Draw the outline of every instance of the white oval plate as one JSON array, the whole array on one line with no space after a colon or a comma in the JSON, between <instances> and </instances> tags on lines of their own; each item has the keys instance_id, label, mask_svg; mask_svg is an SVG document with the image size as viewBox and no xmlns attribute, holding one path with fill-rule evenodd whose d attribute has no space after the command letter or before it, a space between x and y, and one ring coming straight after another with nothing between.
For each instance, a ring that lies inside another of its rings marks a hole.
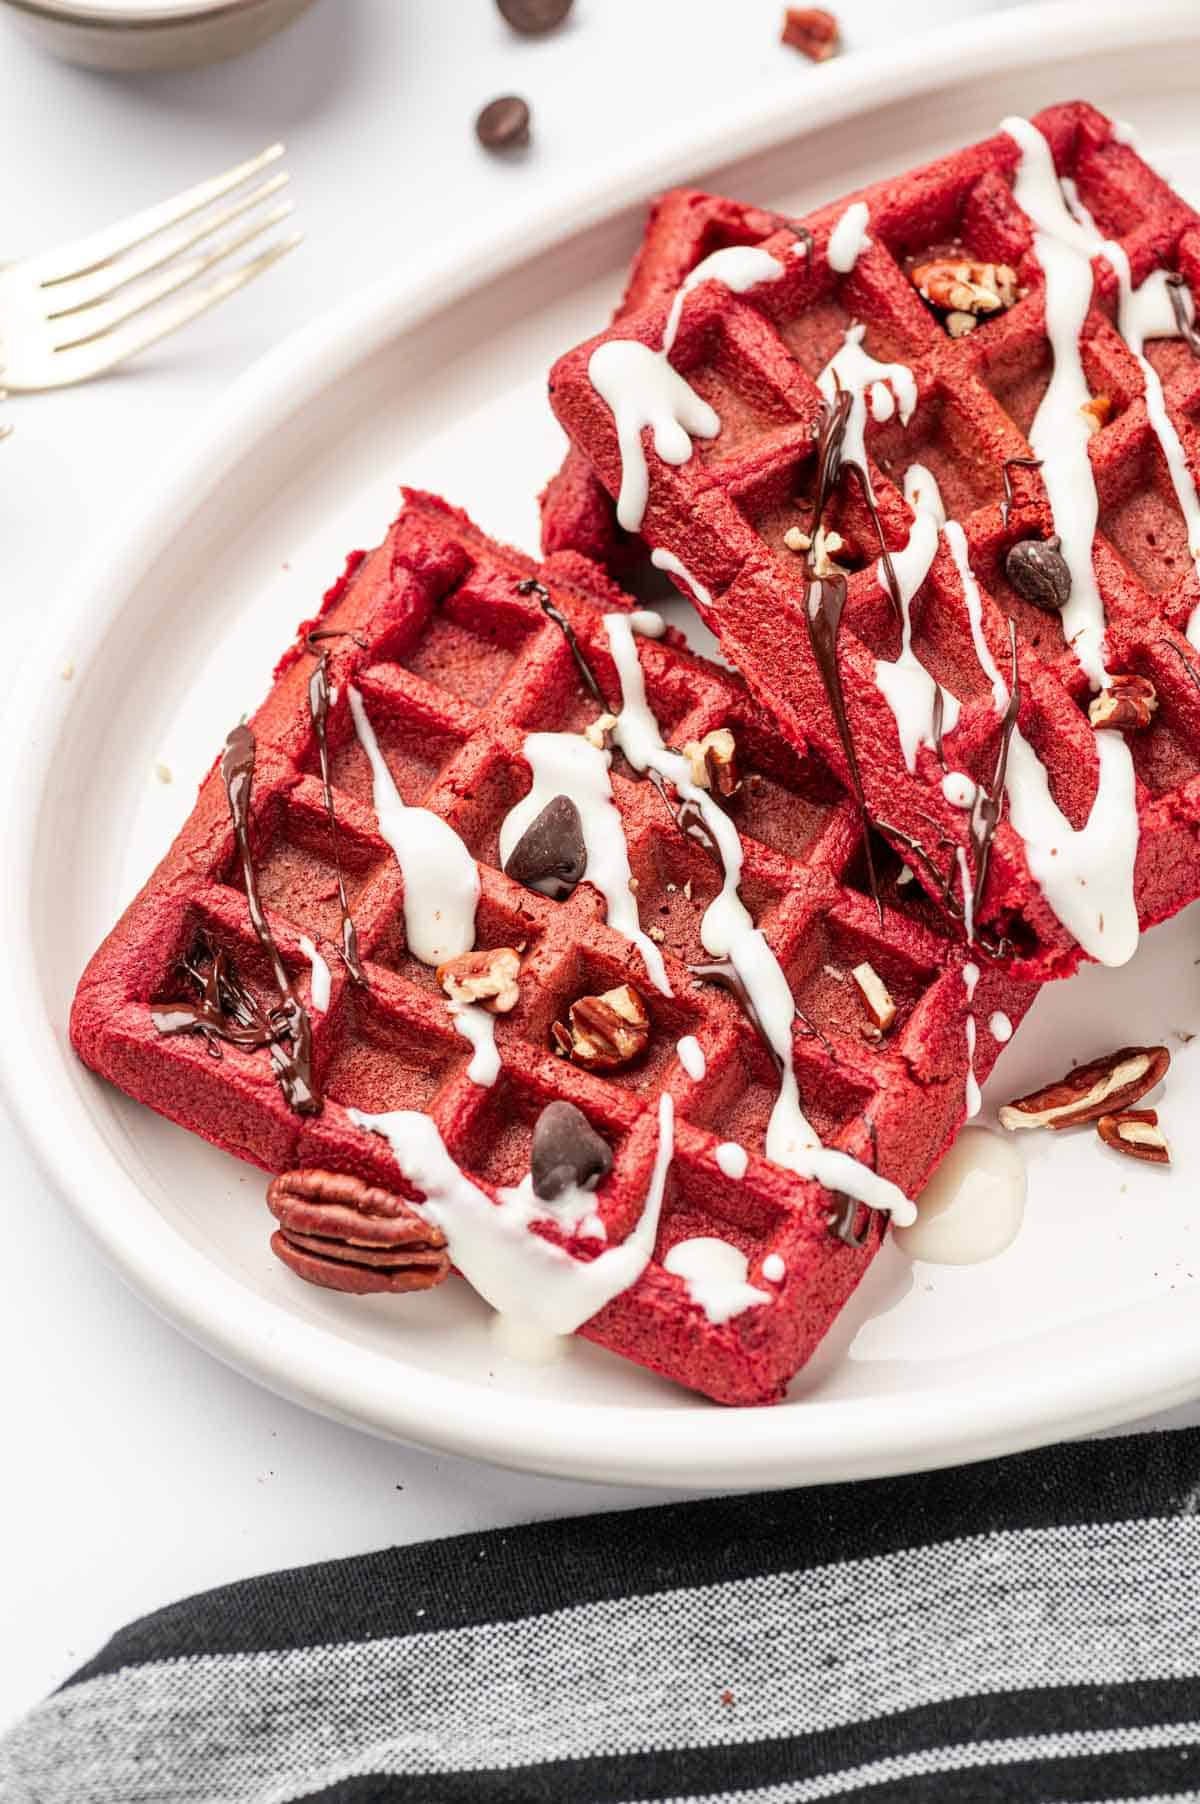
<instances>
[{"instance_id":1,"label":"white oval plate","mask_svg":"<svg viewBox=\"0 0 1200 1804\"><path fill-rule=\"evenodd\" d=\"M562 451L543 393L551 357L602 322L617 292L651 190L695 178L778 207L802 208L988 132L1000 116L1080 93L1143 128L1146 147L1192 196L1200 196L1200 149L1192 84L1200 25L1173 5L1120 3L1016 12L943 34L937 45L849 60L798 85L796 106L740 106L684 143L644 145L608 178L382 284L291 340L245 378L160 492L121 530L71 606L66 642L35 654L14 707L0 930L1 1068L14 1106L54 1180L129 1282L200 1343L281 1393L370 1430L519 1467L588 1478L730 1488L838 1479L951 1463L1084 1431L1183 1400L1200 1389L1200 1312L1194 1280L1200 1233L1192 1174L1200 1169L1200 1058L1180 1050L1164 1116L1179 1157L1171 1174L1119 1160L1087 1136L1042 1137L1029 1146L1030 1202L1022 1236L999 1260L971 1269L911 1268L890 1246L789 1402L773 1410L721 1411L581 1342L555 1367L515 1365L491 1340L486 1309L461 1285L428 1299L344 1299L298 1283L269 1256L261 1176L133 1105L76 1065L64 1033L72 987L85 960L167 844L230 722L264 692L274 658L352 546L375 543L391 516L400 479L442 490L501 536L536 544L535 494ZM1054 986L1000 1062L991 1095L1001 1101L1079 1057L1200 1026L1195 911L1150 937L1133 966Z\"/></svg>"}]
</instances>

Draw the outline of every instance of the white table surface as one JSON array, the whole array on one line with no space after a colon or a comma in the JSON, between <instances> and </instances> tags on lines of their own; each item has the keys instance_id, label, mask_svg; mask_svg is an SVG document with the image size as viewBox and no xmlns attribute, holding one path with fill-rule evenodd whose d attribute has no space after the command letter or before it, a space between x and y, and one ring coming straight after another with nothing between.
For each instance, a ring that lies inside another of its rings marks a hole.
<instances>
[{"instance_id":1,"label":"white table surface","mask_svg":"<svg viewBox=\"0 0 1200 1804\"><path fill-rule=\"evenodd\" d=\"M141 77L101 76L55 63L27 44L0 13L0 166L5 172L3 257L72 237L226 166L278 136L286 140L305 245L266 280L122 374L74 392L0 404L19 432L0 454L0 581L10 650L51 615L71 560L87 558L101 528L250 363L288 331L468 218L522 201L606 156L614 131L692 117L735 81L802 96L822 72L777 46L778 0L578 0L570 28L544 41L514 38L486 0L321 0L301 22L249 57L204 71ZM194 1348L123 1288L43 1180L12 1121L15 1097L0 1114L6 1228L0 1274L0 1370L3 1374L5 1475L0 1491L0 1725L44 1694L125 1620L189 1592L268 1569L474 1528L656 1500L662 1496L512 1475L376 1441L280 1402ZM954 0L838 0L850 52L879 34L930 28L972 9ZM534 105L536 147L515 164L489 159L470 129L478 106L502 91L522 91Z\"/></svg>"}]
</instances>

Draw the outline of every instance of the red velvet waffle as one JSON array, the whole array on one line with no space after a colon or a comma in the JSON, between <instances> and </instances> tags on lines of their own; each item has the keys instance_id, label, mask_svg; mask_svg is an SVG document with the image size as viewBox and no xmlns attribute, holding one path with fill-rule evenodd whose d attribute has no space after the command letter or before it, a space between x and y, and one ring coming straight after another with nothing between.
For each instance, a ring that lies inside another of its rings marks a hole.
<instances>
[{"instance_id":1,"label":"red velvet waffle","mask_svg":"<svg viewBox=\"0 0 1200 1804\"><path fill-rule=\"evenodd\" d=\"M642 536L681 559L706 592L700 611L793 745L814 747L844 781L848 766L806 633L804 562L782 545L789 526L806 527L816 461L812 432L824 409L815 381L853 320L864 322L867 351L912 368L920 398L909 425L867 422L867 449L884 532L893 550L906 542L912 517L897 487L910 462L931 468L951 516L961 520L983 596L983 627L995 661L1009 674L1008 622L1016 626L1022 699L1019 725L1049 770L1051 793L1073 827L1085 822L1096 787L1096 740L1087 718L1088 686L1057 620L1017 596L1004 577L1004 555L1016 539L1053 530L1040 476L1019 471L1008 525L1001 513L1003 460L1030 455L1025 436L1050 377L1041 270L1032 253L1030 226L1010 192L1018 147L1002 134L866 192L872 243L845 278L829 269L825 252L844 200L805 219L816 245L811 263L795 256L791 229L767 241L787 273L741 297L710 281L690 294L671 361L721 416L722 430L678 468L661 462L646 439L650 486ZM1182 517L1143 402L1141 373L1113 325L1114 279L1098 263L1098 287L1081 340L1090 390L1113 398L1113 418L1090 442L1101 513L1093 560L1109 623L1110 668L1151 677L1160 702L1151 727L1131 735L1140 829L1134 891L1143 928L1200 895L1200 670L1182 632L1200 596ZM900 628L876 575L874 530L857 494L846 485L829 517L848 540L852 570L838 656L870 816L918 843L944 871L969 841L963 813L944 800L936 755L922 751L915 777L905 771L892 714L872 678L875 657L896 657ZM1200 220L1091 107L1073 103L1038 116L1060 173L1070 175L1101 229L1127 248L1135 286L1154 268L1171 267L1200 288ZM914 646L920 660L965 702L950 754L953 765L990 784L1001 731L969 634L962 585L944 543L913 606ZM1014 970L1039 978L1069 973L1082 955L1031 877L1022 843L1005 819L995 834L986 893L974 906L985 939L1005 944ZM588 380L595 345L615 336L660 345L666 308L659 295L650 307L561 359L551 377L552 404L576 447L614 495L622 473L610 409ZM916 293L907 269L946 252L1013 265L1027 293L1013 308L956 341ZM1148 346L1191 466L1199 469L1200 364L1181 341Z\"/></svg>"},{"instance_id":2,"label":"red velvet waffle","mask_svg":"<svg viewBox=\"0 0 1200 1804\"><path fill-rule=\"evenodd\" d=\"M678 188L662 196L653 204L620 306L612 318L614 327L646 311L667 307L683 279L705 256L733 245L759 245L776 233L784 222L776 214L696 190ZM584 455L572 446L541 496L542 542L544 554L573 550L595 559L620 579L644 551L641 539L624 532L617 523L614 503Z\"/></svg>"},{"instance_id":3,"label":"red velvet waffle","mask_svg":"<svg viewBox=\"0 0 1200 1804\"><path fill-rule=\"evenodd\" d=\"M600 895L585 881L561 904L526 890L498 869L498 824L530 784L521 749L528 730L579 731L595 717L562 632L517 585L536 575L570 623L611 700L618 694L601 612L629 605L590 563L566 553L539 567L488 540L443 502L414 493L385 541L330 592L322 624L361 636L327 640L336 699L327 721L341 858L370 990L356 989L334 956L339 924L334 864L306 692L314 662L297 643L251 725L259 747L249 826L262 899L296 993L310 996L301 933L323 940L334 974L329 1011L313 1016L313 1078L324 1099L320 1114L300 1116L287 1105L266 1052L226 1048L214 1059L197 1035L160 1036L150 1006L196 999L179 966L201 939L231 955L247 988L268 1008L271 976L250 924L221 777L212 774L176 843L88 967L76 995L70 1032L81 1057L124 1090L228 1151L277 1173L305 1165L355 1174L387 1189L403 1188L385 1142L351 1124L346 1111L427 1110L459 1165L485 1190L517 1182L529 1168L531 1125L549 1100L573 1100L614 1148L614 1168L596 1195L611 1244L625 1238L641 1209L658 1142L657 1105L664 1088L674 1097L678 1127L655 1257L641 1278L581 1329L590 1339L727 1403L771 1402L817 1345L878 1247L881 1217L857 1248L830 1232L831 1195L758 1156L778 1080L762 1044L730 996L689 976L687 962L704 958L697 925L719 882L712 862L676 829L661 796L618 758L612 784L627 836L643 927L660 924L673 999L655 991L632 944L605 923ZM746 841L742 893L787 971L800 1010L794 1056L805 1108L822 1138L865 1158L913 1193L946 1150L963 1117L966 1052L963 955L893 858L884 870L884 926L863 890L863 852L856 809L822 763L791 750L734 676L690 654L675 636L638 642L651 706L672 742L732 726L747 776L734 808ZM357 685L401 795L446 818L479 861L478 946L525 946L519 1006L496 1025L504 1069L492 1089L466 1078L470 1049L454 1030L432 971L405 951L399 868L377 830L367 763L348 716L348 683ZM649 1053L639 1065L604 1077L565 1063L550 1051L549 1029L573 999L626 981L640 988L652 1020ZM716 1327L660 1261L680 1238L717 1233L747 1253L752 1283L771 1252L787 1266L770 1302ZM985 971L975 997L981 1078L998 1050L984 1025L998 1008L1018 1022L1033 993L1000 971ZM850 968L865 960L885 979L898 1008L895 1025L875 1043ZM685 1076L674 1047L682 1035L696 1034L708 1063L700 1082ZM741 1183L722 1174L715 1148L736 1138L752 1153Z\"/></svg>"}]
</instances>

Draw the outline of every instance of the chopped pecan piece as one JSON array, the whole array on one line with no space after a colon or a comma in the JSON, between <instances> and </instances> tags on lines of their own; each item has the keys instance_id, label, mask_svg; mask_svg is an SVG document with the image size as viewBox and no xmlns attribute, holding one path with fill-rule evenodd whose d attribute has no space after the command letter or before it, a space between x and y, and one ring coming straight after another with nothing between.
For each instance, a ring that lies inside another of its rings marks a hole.
<instances>
[{"instance_id":1,"label":"chopped pecan piece","mask_svg":"<svg viewBox=\"0 0 1200 1804\"><path fill-rule=\"evenodd\" d=\"M896 1015L896 1005L884 982L869 963L865 962L852 968L850 974L860 991L874 1025L882 1031L886 1031L894 1022Z\"/></svg>"},{"instance_id":2,"label":"chopped pecan piece","mask_svg":"<svg viewBox=\"0 0 1200 1804\"><path fill-rule=\"evenodd\" d=\"M1158 1125L1157 1111L1150 1109L1126 1111L1102 1115L1097 1122L1098 1133L1106 1145L1128 1156L1147 1162L1170 1164L1170 1148Z\"/></svg>"},{"instance_id":3,"label":"chopped pecan piece","mask_svg":"<svg viewBox=\"0 0 1200 1804\"><path fill-rule=\"evenodd\" d=\"M507 946L462 954L439 965L436 970L437 980L451 1001L458 1004L478 1003L491 1013L508 1013L515 1007L519 997L520 958L516 950Z\"/></svg>"},{"instance_id":4,"label":"chopped pecan piece","mask_svg":"<svg viewBox=\"0 0 1200 1804\"><path fill-rule=\"evenodd\" d=\"M975 330L979 322L977 315L961 310L953 310L946 314L944 322L947 333L951 338L956 339L966 336Z\"/></svg>"},{"instance_id":5,"label":"chopped pecan piece","mask_svg":"<svg viewBox=\"0 0 1200 1804\"><path fill-rule=\"evenodd\" d=\"M1112 397L1107 394L1100 394L1091 397L1081 405L1080 410L1088 426L1089 433L1093 435L1102 429L1112 417L1114 409Z\"/></svg>"},{"instance_id":6,"label":"chopped pecan piece","mask_svg":"<svg viewBox=\"0 0 1200 1804\"><path fill-rule=\"evenodd\" d=\"M276 1176L267 1189L267 1203L281 1225L271 1238L271 1250L298 1276L317 1285L353 1294L426 1290L445 1280L451 1268L445 1237L403 1198L352 1175L303 1168Z\"/></svg>"},{"instance_id":7,"label":"chopped pecan piece","mask_svg":"<svg viewBox=\"0 0 1200 1804\"><path fill-rule=\"evenodd\" d=\"M840 30L836 17L827 10L815 8L789 8L785 12L781 43L798 50L815 62L827 60L836 53L840 46Z\"/></svg>"},{"instance_id":8,"label":"chopped pecan piece","mask_svg":"<svg viewBox=\"0 0 1200 1804\"><path fill-rule=\"evenodd\" d=\"M1017 274L1009 265L980 262L966 258L941 258L915 266L910 272L910 280L926 300L946 312L973 316L987 315L1010 308L1018 298Z\"/></svg>"},{"instance_id":9,"label":"chopped pecan piece","mask_svg":"<svg viewBox=\"0 0 1200 1804\"><path fill-rule=\"evenodd\" d=\"M1044 1127L1063 1129L1094 1121L1103 1115L1121 1112L1137 1101L1163 1079L1170 1062L1170 1053L1164 1046L1123 1048L1076 1068L1058 1082L1012 1102L999 1110L999 1120L1008 1129Z\"/></svg>"},{"instance_id":10,"label":"chopped pecan piece","mask_svg":"<svg viewBox=\"0 0 1200 1804\"><path fill-rule=\"evenodd\" d=\"M590 723L584 730L583 737L597 749L606 750L610 746L612 730L617 724L617 716L606 712Z\"/></svg>"},{"instance_id":11,"label":"chopped pecan piece","mask_svg":"<svg viewBox=\"0 0 1200 1804\"><path fill-rule=\"evenodd\" d=\"M1158 705L1156 690L1150 679L1139 675L1123 674L1110 677L1109 686L1093 699L1089 706L1089 719L1094 729L1137 730L1148 727Z\"/></svg>"},{"instance_id":12,"label":"chopped pecan piece","mask_svg":"<svg viewBox=\"0 0 1200 1804\"><path fill-rule=\"evenodd\" d=\"M552 1034L556 1052L586 1068L599 1071L616 1070L630 1064L644 1052L649 1038L649 1018L642 998L636 989L626 983L598 996L585 996L572 1003L569 1010L569 1025L559 1021L553 1023Z\"/></svg>"},{"instance_id":13,"label":"chopped pecan piece","mask_svg":"<svg viewBox=\"0 0 1200 1804\"><path fill-rule=\"evenodd\" d=\"M725 797L731 797L742 787L737 765L735 739L730 729L722 728L709 732L700 740L688 741L682 749L690 764L692 779L700 787Z\"/></svg>"}]
</instances>

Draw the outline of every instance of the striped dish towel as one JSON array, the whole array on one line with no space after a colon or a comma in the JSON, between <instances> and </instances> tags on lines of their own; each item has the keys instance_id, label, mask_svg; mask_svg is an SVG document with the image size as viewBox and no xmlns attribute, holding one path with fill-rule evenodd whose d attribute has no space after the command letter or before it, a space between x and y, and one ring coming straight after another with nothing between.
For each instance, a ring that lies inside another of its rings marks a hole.
<instances>
[{"instance_id":1,"label":"striped dish towel","mask_svg":"<svg viewBox=\"0 0 1200 1804\"><path fill-rule=\"evenodd\" d=\"M282 1804L286 1802L443 1804L799 1804L828 1799L894 1804L1200 1799L1200 1430L1064 1446L947 1473L602 1515L450 1539L272 1575L180 1602L129 1627L0 1743L0 1797L8 1804Z\"/></svg>"}]
</instances>

